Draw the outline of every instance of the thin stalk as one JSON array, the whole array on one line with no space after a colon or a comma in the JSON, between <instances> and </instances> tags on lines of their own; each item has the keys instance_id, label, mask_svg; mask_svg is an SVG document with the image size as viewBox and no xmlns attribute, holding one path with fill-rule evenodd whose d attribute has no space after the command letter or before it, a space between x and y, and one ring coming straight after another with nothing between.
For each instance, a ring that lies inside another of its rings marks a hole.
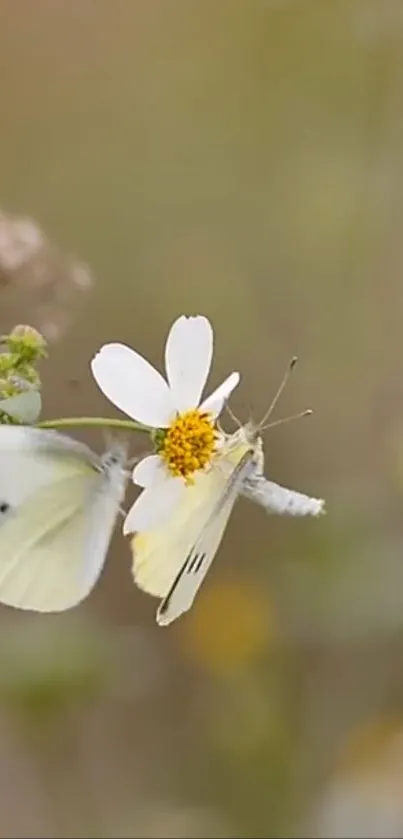
<instances>
[{"instance_id":1,"label":"thin stalk","mask_svg":"<svg viewBox=\"0 0 403 839\"><path fill-rule=\"evenodd\" d=\"M132 420L114 419L98 417L68 417L66 418L59 418L41 421L36 426L40 428L49 428L54 429L70 427L94 427L111 428L141 432L146 433L150 433L151 429Z\"/></svg>"}]
</instances>

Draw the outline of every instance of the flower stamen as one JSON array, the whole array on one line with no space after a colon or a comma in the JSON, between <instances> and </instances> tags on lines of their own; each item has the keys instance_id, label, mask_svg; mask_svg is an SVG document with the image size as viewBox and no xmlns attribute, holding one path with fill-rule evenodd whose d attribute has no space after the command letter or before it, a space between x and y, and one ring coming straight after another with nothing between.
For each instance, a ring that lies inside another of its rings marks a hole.
<instances>
[{"instance_id":1,"label":"flower stamen","mask_svg":"<svg viewBox=\"0 0 403 839\"><path fill-rule=\"evenodd\" d=\"M178 415L167 430L161 443L158 452L173 477L183 477L188 485L194 482L193 476L195 472L205 468L209 464L216 449L218 432L214 424L214 420L209 413L203 412L198 409L192 409Z\"/></svg>"}]
</instances>

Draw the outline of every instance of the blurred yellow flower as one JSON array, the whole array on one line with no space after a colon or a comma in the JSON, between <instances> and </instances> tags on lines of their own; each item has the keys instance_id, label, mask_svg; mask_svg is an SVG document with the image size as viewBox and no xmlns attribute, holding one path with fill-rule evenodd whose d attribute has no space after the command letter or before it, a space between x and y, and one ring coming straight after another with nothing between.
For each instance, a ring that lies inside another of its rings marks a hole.
<instances>
[{"instance_id":1,"label":"blurred yellow flower","mask_svg":"<svg viewBox=\"0 0 403 839\"><path fill-rule=\"evenodd\" d=\"M232 576L212 584L201 594L197 607L189 614L187 632L180 636L193 658L206 667L215 670L244 667L270 647L276 638L276 621L267 589L263 594L260 588L244 578Z\"/></svg>"}]
</instances>

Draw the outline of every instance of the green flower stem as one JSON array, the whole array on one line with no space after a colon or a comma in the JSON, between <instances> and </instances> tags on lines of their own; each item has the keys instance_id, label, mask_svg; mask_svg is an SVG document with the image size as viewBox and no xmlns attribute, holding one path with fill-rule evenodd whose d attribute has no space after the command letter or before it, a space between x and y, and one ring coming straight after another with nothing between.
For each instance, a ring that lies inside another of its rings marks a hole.
<instances>
[{"instance_id":1,"label":"green flower stem","mask_svg":"<svg viewBox=\"0 0 403 839\"><path fill-rule=\"evenodd\" d=\"M130 420L113 419L98 417L68 417L66 418L59 418L47 420L38 423L36 427L43 428L49 428L54 429L70 427L92 427L113 428L125 430L144 432L149 434L153 429Z\"/></svg>"}]
</instances>

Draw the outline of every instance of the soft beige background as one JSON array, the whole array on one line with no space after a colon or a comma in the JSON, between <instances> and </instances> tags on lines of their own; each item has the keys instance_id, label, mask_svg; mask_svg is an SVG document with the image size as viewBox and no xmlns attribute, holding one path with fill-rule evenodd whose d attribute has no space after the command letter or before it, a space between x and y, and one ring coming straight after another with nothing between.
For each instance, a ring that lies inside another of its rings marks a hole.
<instances>
[{"instance_id":1,"label":"soft beige background","mask_svg":"<svg viewBox=\"0 0 403 839\"><path fill-rule=\"evenodd\" d=\"M232 837L317 836L402 836L403 824L403 440L403 4L398 0L38 0L0 1L0 210L38 225L60 253L87 265L95 283L75 282L72 265L45 252L21 269L0 271L1 331L20 321L54 325L50 359L42 368L46 417L79 414L114 414L90 378L87 361L103 341L126 340L160 366L166 332L178 313L205 313L217 332L212 386L233 368L244 376L231 405L242 419L263 414L291 354L301 360L279 408L282 414L313 406L313 418L266 434L267 473L273 479L328 500L328 516L322 521L275 520L243 500L238 504L217 560L193 611L168 631L154 624L155 602L133 588L124 538L117 532L104 576L87 603L66 616L43 617L0 611L0 836ZM85 434L94 447L102 448L102 434ZM133 453L141 452L141 438L133 439Z\"/></svg>"}]
</instances>

